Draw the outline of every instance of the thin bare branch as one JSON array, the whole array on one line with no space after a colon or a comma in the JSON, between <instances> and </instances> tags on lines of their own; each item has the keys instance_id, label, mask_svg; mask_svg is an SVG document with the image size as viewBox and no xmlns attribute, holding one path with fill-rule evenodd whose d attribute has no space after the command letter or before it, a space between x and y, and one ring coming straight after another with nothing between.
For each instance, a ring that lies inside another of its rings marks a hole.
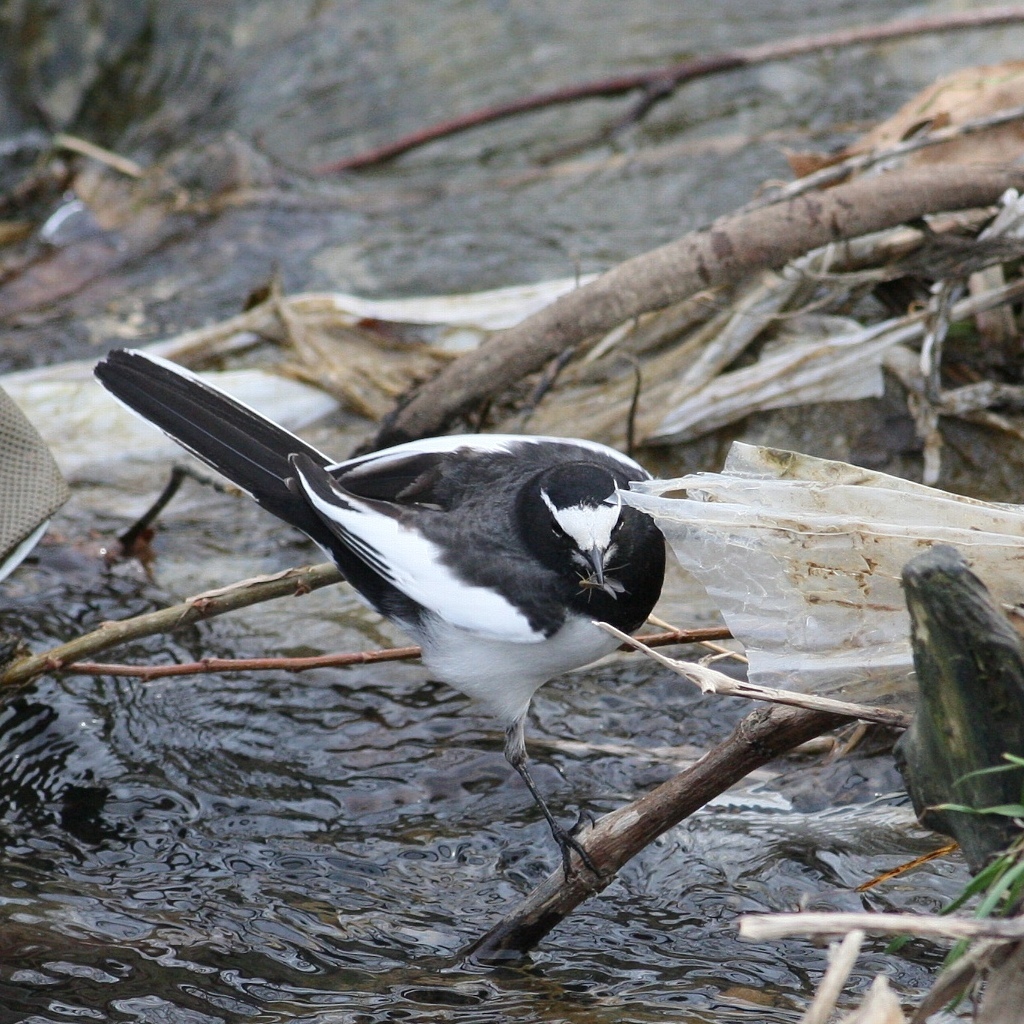
<instances>
[{"instance_id":1,"label":"thin bare branch","mask_svg":"<svg viewBox=\"0 0 1024 1024\"><path fill-rule=\"evenodd\" d=\"M740 212L747 212L793 198L806 192L829 187L846 180L855 174L883 162L889 162L917 151L948 142L954 139L988 130L1024 118L1024 106L1016 106L982 117L957 124L944 126L889 146L854 155L801 177L744 206Z\"/></svg>"},{"instance_id":2,"label":"thin bare branch","mask_svg":"<svg viewBox=\"0 0 1024 1024\"><path fill-rule=\"evenodd\" d=\"M74 152L102 163L131 178L140 178L144 176L145 170L141 165L132 160L87 140L67 133L59 132L54 135L52 140L54 147Z\"/></svg>"},{"instance_id":3,"label":"thin bare branch","mask_svg":"<svg viewBox=\"0 0 1024 1024\"><path fill-rule=\"evenodd\" d=\"M813 1001L802 1017L800 1024L827 1024L859 955L865 936L863 931L855 929L847 933L840 945L829 950L829 966L818 988Z\"/></svg>"},{"instance_id":4,"label":"thin bare branch","mask_svg":"<svg viewBox=\"0 0 1024 1024\"><path fill-rule=\"evenodd\" d=\"M600 627L620 640L697 685L705 693L713 693L724 696L733 696L835 714L877 723L896 728L905 728L909 726L912 716L895 709L864 705L822 697L816 695L760 686L735 679L703 665L669 658L651 649L641 638L631 637L607 623L599 622Z\"/></svg>"},{"instance_id":5,"label":"thin bare branch","mask_svg":"<svg viewBox=\"0 0 1024 1024\"><path fill-rule=\"evenodd\" d=\"M408 134L392 142L313 168L313 174L326 175L370 167L432 142L473 128L532 111L592 98L607 98L642 90L644 95L639 103L612 128L638 121L656 104L687 82L713 74L778 61L825 50L873 43L923 34L996 26L1024 20L1024 9L1018 6L1000 6L933 17L908 19L773 42L691 59L670 66L571 85L484 108L446 120Z\"/></svg>"},{"instance_id":6,"label":"thin bare branch","mask_svg":"<svg viewBox=\"0 0 1024 1024\"><path fill-rule=\"evenodd\" d=\"M248 671L283 671L298 672L327 667L347 667L353 665L415 659L422 653L418 646L404 647L303 657L274 657L241 659L223 658L207 658L199 661L167 665L137 665L80 661L61 669L62 674L97 675L137 678L146 681L178 676Z\"/></svg>"},{"instance_id":7,"label":"thin bare branch","mask_svg":"<svg viewBox=\"0 0 1024 1024\"><path fill-rule=\"evenodd\" d=\"M746 915L740 918L740 937L756 941L774 940L796 935L807 936L843 935L855 929L874 934L902 934L933 938L964 939L989 938L1013 941L1024 939L1024 918L1002 919L972 919L906 914L874 913L795 913L785 914Z\"/></svg>"},{"instance_id":8,"label":"thin bare branch","mask_svg":"<svg viewBox=\"0 0 1024 1024\"><path fill-rule=\"evenodd\" d=\"M325 563L315 566L288 570L275 576L243 581L230 587L191 598L180 604L126 620L105 622L98 629L43 653L16 660L0 674L0 687L24 684L45 673L60 671L75 662L131 640L161 633L168 633L218 615L282 596L296 596L340 581L343 577L333 564Z\"/></svg>"}]
</instances>

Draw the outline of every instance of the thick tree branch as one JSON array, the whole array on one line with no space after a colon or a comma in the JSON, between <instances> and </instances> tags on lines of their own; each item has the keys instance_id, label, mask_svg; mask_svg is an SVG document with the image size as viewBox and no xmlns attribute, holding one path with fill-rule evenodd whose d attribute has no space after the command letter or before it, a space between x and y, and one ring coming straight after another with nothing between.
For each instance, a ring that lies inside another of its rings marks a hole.
<instances>
[{"instance_id":1,"label":"thick tree branch","mask_svg":"<svg viewBox=\"0 0 1024 1024\"><path fill-rule=\"evenodd\" d=\"M767 208L725 216L708 227L622 263L594 281L566 295L519 324L494 335L478 349L453 362L385 420L369 446L370 450L443 432L457 418L535 370L567 348L608 331L633 317L677 303L700 290L737 280L761 268L777 268L812 248L874 232L935 212L984 206L995 202L1007 188L1024 188L1024 168L951 165L932 168L913 168L857 179L824 192L798 196Z\"/></svg>"}]
</instances>

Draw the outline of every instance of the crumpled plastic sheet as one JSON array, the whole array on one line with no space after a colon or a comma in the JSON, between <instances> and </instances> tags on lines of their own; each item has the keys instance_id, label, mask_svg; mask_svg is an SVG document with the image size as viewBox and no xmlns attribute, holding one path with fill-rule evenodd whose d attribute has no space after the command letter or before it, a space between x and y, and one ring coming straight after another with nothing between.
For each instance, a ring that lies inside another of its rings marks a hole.
<instances>
[{"instance_id":1,"label":"crumpled plastic sheet","mask_svg":"<svg viewBox=\"0 0 1024 1024\"><path fill-rule=\"evenodd\" d=\"M756 684L806 691L858 702L912 706L915 687L910 642L910 622L900 583L905 562L937 542L955 545L999 602L1018 604L1024 597L1024 506L999 505L970 499L847 464L738 443L733 446L723 471L636 484L623 500L652 514L684 568L698 577L750 659L749 679Z\"/></svg>"}]
</instances>

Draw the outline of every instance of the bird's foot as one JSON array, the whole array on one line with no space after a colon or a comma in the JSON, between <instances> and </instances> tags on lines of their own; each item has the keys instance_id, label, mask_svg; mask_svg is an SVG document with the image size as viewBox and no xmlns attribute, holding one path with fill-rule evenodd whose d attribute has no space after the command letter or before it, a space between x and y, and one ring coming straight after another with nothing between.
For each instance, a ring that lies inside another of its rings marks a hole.
<instances>
[{"instance_id":1,"label":"bird's foot","mask_svg":"<svg viewBox=\"0 0 1024 1024\"><path fill-rule=\"evenodd\" d=\"M567 883L576 873L571 861L571 856L574 851L587 870L597 878L603 878L602 873L582 845L575 837L582 827L584 819L583 813L571 830L567 830L556 823L552 823L552 833L561 853L564 876Z\"/></svg>"}]
</instances>

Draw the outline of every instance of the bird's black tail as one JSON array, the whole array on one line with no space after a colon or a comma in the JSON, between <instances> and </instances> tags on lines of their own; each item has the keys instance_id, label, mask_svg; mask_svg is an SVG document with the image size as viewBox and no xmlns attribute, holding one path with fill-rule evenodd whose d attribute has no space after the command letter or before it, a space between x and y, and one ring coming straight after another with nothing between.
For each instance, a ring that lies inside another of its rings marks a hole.
<instances>
[{"instance_id":1,"label":"bird's black tail","mask_svg":"<svg viewBox=\"0 0 1024 1024\"><path fill-rule=\"evenodd\" d=\"M332 462L327 457L272 421L186 370L167 361L132 350L112 350L94 369L99 382L126 407L163 430L167 435L252 496L263 507L323 545L330 545L333 537L299 491L288 486L293 474L288 455L302 453L323 466Z\"/></svg>"}]
</instances>

